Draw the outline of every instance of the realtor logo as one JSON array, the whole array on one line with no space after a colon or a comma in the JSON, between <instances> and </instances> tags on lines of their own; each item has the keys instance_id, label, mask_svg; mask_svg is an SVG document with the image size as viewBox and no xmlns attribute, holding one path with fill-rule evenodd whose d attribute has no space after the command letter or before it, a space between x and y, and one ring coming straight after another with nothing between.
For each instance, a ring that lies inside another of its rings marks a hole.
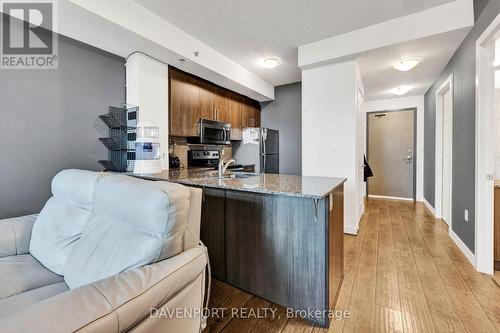
<instances>
[{"instance_id":1,"label":"realtor logo","mask_svg":"<svg viewBox=\"0 0 500 333\"><path fill-rule=\"evenodd\" d=\"M0 2L2 15L1 20L1 55L0 68L5 69L58 69L58 41L57 34L53 32L55 29L56 18L55 11L56 2L53 0L26 1L22 0L1 0Z\"/></svg>"}]
</instances>

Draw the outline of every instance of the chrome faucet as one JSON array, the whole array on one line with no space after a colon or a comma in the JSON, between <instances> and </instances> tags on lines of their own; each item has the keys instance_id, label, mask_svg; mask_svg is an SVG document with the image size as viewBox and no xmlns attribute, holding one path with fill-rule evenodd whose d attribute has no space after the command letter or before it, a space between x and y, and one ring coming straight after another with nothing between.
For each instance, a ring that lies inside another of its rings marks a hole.
<instances>
[{"instance_id":1,"label":"chrome faucet","mask_svg":"<svg viewBox=\"0 0 500 333\"><path fill-rule=\"evenodd\" d=\"M227 168L232 164L237 162L233 159L228 160L225 164L225 159L227 156L219 159L218 170L218 176L219 178L223 178Z\"/></svg>"}]
</instances>

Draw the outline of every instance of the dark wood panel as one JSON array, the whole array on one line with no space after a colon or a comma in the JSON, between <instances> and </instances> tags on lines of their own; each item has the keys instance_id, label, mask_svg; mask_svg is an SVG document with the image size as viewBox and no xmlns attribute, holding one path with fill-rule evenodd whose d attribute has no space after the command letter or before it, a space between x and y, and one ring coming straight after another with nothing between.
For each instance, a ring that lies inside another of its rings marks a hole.
<instances>
[{"instance_id":1,"label":"dark wood panel","mask_svg":"<svg viewBox=\"0 0 500 333\"><path fill-rule=\"evenodd\" d=\"M326 210L327 199L320 200L315 203L313 199L232 191L227 191L226 196L226 281L238 287L281 305L297 309L328 310L327 273L327 256L326 235L327 231ZM325 325L328 319L317 319L316 322Z\"/></svg>"},{"instance_id":2,"label":"dark wood panel","mask_svg":"<svg viewBox=\"0 0 500 333\"><path fill-rule=\"evenodd\" d=\"M217 107L218 93L217 89L214 86L204 82L198 82L200 89L200 117L206 119L217 120L216 107Z\"/></svg>"},{"instance_id":3,"label":"dark wood panel","mask_svg":"<svg viewBox=\"0 0 500 333\"><path fill-rule=\"evenodd\" d=\"M241 109L242 127L260 127L261 123L260 110L260 105L256 102L252 100L244 99L240 99Z\"/></svg>"},{"instance_id":4,"label":"dark wood panel","mask_svg":"<svg viewBox=\"0 0 500 333\"><path fill-rule=\"evenodd\" d=\"M219 99L219 104L217 108L220 121L223 121L227 123L230 123L232 128L241 128L241 107L238 101L238 96L235 94L228 91L221 91L221 96Z\"/></svg>"},{"instance_id":5,"label":"dark wood panel","mask_svg":"<svg viewBox=\"0 0 500 333\"><path fill-rule=\"evenodd\" d=\"M233 129L239 129L250 126L255 127L260 126L260 104L256 101L221 87L188 73L179 70L173 67L169 67L169 103L170 135L184 137L197 135L197 123L199 118L204 118L222 121L231 124Z\"/></svg>"},{"instance_id":6,"label":"dark wood panel","mask_svg":"<svg viewBox=\"0 0 500 333\"><path fill-rule=\"evenodd\" d=\"M225 258L226 258L225 237L225 191L223 190L208 188L204 188L203 191L202 216L201 221L201 239L207 248L209 255L212 273L212 275L216 278L224 281L226 277Z\"/></svg>"},{"instance_id":7,"label":"dark wood panel","mask_svg":"<svg viewBox=\"0 0 500 333\"><path fill-rule=\"evenodd\" d=\"M250 120L250 124L253 121L255 127L260 127L261 125L261 109L259 104L254 102L253 103L252 107L251 105L252 112Z\"/></svg>"},{"instance_id":8,"label":"dark wood panel","mask_svg":"<svg viewBox=\"0 0 500 333\"><path fill-rule=\"evenodd\" d=\"M170 70L169 73L170 78L169 87L170 91L169 106L169 114L170 120L169 131L170 135L183 137L188 136L193 136L197 134L197 123L200 116L199 105L199 94L200 90L195 81L191 77L187 76L182 73L175 70Z\"/></svg>"},{"instance_id":9,"label":"dark wood panel","mask_svg":"<svg viewBox=\"0 0 500 333\"><path fill-rule=\"evenodd\" d=\"M329 263L328 267L329 283L328 287L329 293L329 303L330 309L333 309L343 280L344 264L344 248L343 244L344 234L344 194L343 185L333 192L329 199L332 201L331 205L332 209L328 208L329 224L328 231Z\"/></svg>"}]
</instances>

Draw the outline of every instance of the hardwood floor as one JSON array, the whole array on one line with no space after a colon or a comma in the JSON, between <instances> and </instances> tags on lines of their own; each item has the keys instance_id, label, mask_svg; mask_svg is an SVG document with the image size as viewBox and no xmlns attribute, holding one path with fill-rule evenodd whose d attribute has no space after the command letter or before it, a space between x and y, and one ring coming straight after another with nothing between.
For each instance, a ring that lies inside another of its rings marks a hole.
<instances>
[{"instance_id":1,"label":"hardwood floor","mask_svg":"<svg viewBox=\"0 0 500 333\"><path fill-rule=\"evenodd\" d=\"M423 205L406 202L370 199L357 236L345 235L344 253L345 273L343 284L339 294L335 309L350 311L350 316L337 320L333 319L329 329L318 328L299 318L287 318L287 310L219 281L212 281L211 309L225 308L209 320L206 332L295 332L314 333L327 332L500 332L500 289L492 277L476 272L450 238L445 223L432 217Z\"/></svg>"}]
</instances>

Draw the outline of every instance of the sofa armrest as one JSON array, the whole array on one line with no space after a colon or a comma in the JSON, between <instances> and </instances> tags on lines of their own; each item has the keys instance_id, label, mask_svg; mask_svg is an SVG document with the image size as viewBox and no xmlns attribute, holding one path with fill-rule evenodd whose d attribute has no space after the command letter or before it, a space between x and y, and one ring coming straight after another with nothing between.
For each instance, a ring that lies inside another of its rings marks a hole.
<instances>
[{"instance_id":1,"label":"sofa armrest","mask_svg":"<svg viewBox=\"0 0 500 333\"><path fill-rule=\"evenodd\" d=\"M195 247L178 255L157 263L128 271L66 292L29 307L4 318L0 318L0 325L2 333L41 332L73 332L77 331L86 332L121 332L130 329L149 317L151 310L161 306L170 300L175 298L194 281L204 275L206 263L206 250L201 247ZM202 306L204 288L200 292L200 309Z\"/></svg>"},{"instance_id":2,"label":"sofa armrest","mask_svg":"<svg viewBox=\"0 0 500 333\"><path fill-rule=\"evenodd\" d=\"M29 247L33 225L38 215L30 215L19 217L0 220L0 258L3 257L24 254L29 253Z\"/></svg>"}]
</instances>

